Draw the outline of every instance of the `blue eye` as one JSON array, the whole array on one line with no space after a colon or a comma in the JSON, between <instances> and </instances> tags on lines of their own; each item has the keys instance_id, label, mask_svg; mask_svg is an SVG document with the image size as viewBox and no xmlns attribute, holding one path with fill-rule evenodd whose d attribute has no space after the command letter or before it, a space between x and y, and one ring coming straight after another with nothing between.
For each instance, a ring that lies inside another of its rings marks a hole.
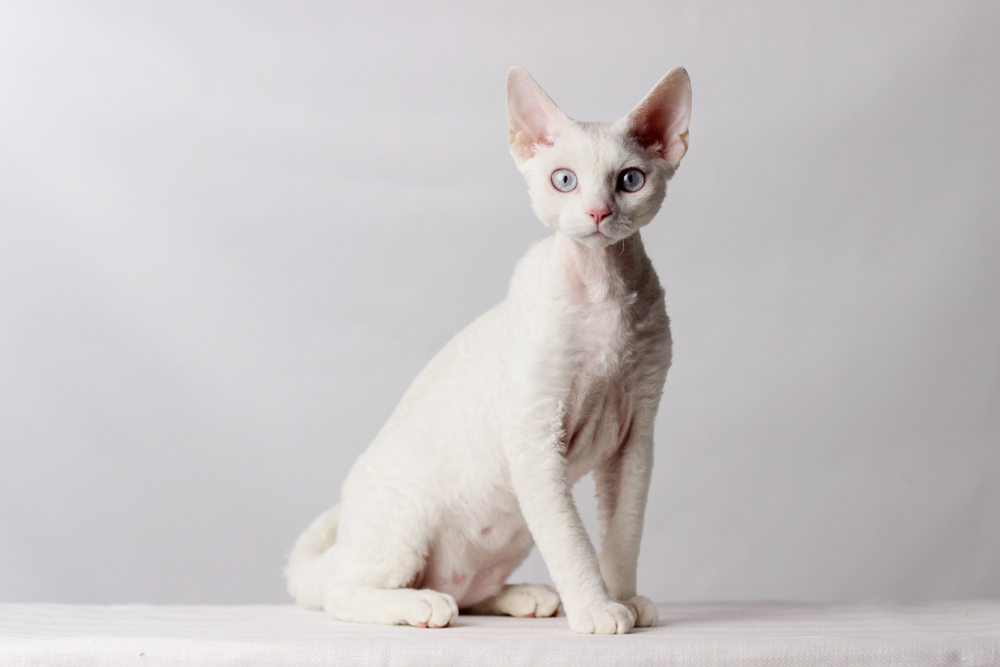
<instances>
[{"instance_id":1,"label":"blue eye","mask_svg":"<svg viewBox=\"0 0 1000 667\"><path fill-rule=\"evenodd\" d=\"M627 192L635 192L642 188L645 179L643 172L636 168L631 168L625 170L619 174L617 185L618 189Z\"/></svg>"},{"instance_id":2,"label":"blue eye","mask_svg":"<svg viewBox=\"0 0 1000 667\"><path fill-rule=\"evenodd\" d=\"M551 182L556 189L562 192L569 192L575 189L577 185L577 177L573 172L567 169L558 169L552 173Z\"/></svg>"}]
</instances>

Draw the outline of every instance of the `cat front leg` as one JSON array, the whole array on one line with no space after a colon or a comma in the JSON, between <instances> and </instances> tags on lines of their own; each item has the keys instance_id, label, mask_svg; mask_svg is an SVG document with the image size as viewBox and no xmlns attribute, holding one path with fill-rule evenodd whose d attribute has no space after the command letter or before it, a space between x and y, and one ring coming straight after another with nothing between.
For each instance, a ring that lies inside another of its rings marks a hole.
<instances>
[{"instance_id":1,"label":"cat front leg","mask_svg":"<svg viewBox=\"0 0 1000 667\"><path fill-rule=\"evenodd\" d=\"M511 480L524 518L545 562L562 600L570 628L577 633L623 634L631 630L635 622L635 615L628 606L615 601L608 591L602 578L598 559L575 506L566 473L566 464L558 434L519 438L509 454Z\"/></svg>"},{"instance_id":2,"label":"cat front leg","mask_svg":"<svg viewBox=\"0 0 1000 667\"><path fill-rule=\"evenodd\" d=\"M635 614L637 627L655 626L658 622L658 610L646 596L636 595L636 573L646 505L653 461L652 425L654 413L649 414L639 417L633 423L630 435L621 448L593 472L597 494L601 534L600 569L611 596L626 605Z\"/></svg>"}]
</instances>

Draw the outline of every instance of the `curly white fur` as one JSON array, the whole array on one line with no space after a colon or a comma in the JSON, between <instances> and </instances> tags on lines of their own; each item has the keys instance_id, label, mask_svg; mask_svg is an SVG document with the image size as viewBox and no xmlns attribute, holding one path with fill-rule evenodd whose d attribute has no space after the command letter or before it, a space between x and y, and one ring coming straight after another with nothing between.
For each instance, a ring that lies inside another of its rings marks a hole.
<instances>
[{"instance_id":1,"label":"curly white fur","mask_svg":"<svg viewBox=\"0 0 1000 667\"><path fill-rule=\"evenodd\" d=\"M612 124L580 123L566 117L522 68L512 67L506 81L512 155L527 181L534 211L556 234L531 248L515 269L507 298L457 335L418 376L385 426L354 466L343 487L340 504L319 517L296 542L287 569L289 590L299 603L348 621L442 627L453 621L459 612L554 615L561 599L572 630L587 633L622 633L658 622L655 606L636 592L636 567L653 455L653 425L672 351L662 291L637 231L658 212L669 180L686 150L691 87L682 68L668 73L630 115ZM603 550L598 558L572 500L571 485L590 470L595 473ZM508 586L503 582L530 551L536 542L559 592L540 586ZM639 168L646 180L635 193L619 188L619 176L628 168ZM550 179L556 169L569 169L578 177L575 190L557 191Z\"/></svg>"}]
</instances>

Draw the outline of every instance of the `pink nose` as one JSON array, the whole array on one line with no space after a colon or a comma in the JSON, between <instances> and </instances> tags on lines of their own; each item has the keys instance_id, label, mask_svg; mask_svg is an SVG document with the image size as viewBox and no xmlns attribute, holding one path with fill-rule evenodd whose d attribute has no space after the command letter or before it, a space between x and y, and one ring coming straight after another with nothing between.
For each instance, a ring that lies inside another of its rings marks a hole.
<instances>
[{"instance_id":1,"label":"pink nose","mask_svg":"<svg viewBox=\"0 0 1000 667\"><path fill-rule=\"evenodd\" d=\"M611 212L609 208L606 207L598 209L592 209L587 212L595 221L595 225L599 226L602 220L610 215Z\"/></svg>"}]
</instances>

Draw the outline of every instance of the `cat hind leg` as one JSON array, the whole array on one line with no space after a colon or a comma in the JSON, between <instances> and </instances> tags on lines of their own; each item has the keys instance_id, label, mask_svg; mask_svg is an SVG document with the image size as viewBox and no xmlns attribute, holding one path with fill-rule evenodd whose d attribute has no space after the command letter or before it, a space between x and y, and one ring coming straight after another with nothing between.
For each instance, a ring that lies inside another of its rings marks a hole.
<instances>
[{"instance_id":1,"label":"cat hind leg","mask_svg":"<svg viewBox=\"0 0 1000 667\"><path fill-rule=\"evenodd\" d=\"M437 628L449 626L457 617L459 612L455 599L450 595L429 589L398 588L394 589L369 586L351 586L346 584L328 585L324 600L324 609L339 620L353 622L392 625L404 624L425 628Z\"/></svg>"},{"instance_id":2,"label":"cat hind leg","mask_svg":"<svg viewBox=\"0 0 1000 667\"><path fill-rule=\"evenodd\" d=\"M431 532L419 517L398 513L386 518L364 512L355 505L343 514L338 543L324 555L325 578L323 582L321 608L338 620L353 622L392 625L404 624L428 628L446 627L457 618L459 612L455 597L432 589L418 588L427 562L428 545L426 536Z\"/></svg>"},{"instance_id":3,"label":"cat hind leg","mask_svg":"<svg viewBox=\"0 0 1000 667\"><path fill-rule=\"evenodd\" d=\"M523 584L505 584L497 594L469 608L469 613L481 615L506 615L518 617L547 617L554 616L558 613L560 602L559 595L550 587L545 585Z\"/></svg>"}]
</instances>

